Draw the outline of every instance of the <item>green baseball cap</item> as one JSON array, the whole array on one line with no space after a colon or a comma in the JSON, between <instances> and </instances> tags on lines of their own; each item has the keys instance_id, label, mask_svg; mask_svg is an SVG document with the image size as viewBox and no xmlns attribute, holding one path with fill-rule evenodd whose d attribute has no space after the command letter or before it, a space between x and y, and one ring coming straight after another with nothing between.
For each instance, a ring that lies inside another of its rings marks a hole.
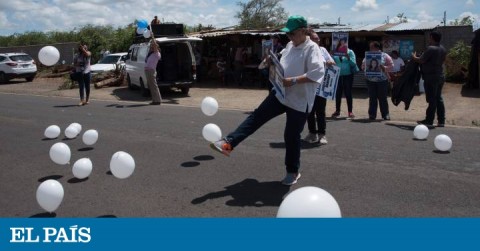
<instances>
[{"instance_id":1,"label":"green baseball cap","mask_svg":"<svg viewBox=\"0 0 480 251\"><path fill-rule=\"evenodd\" d=\"M281 29L281 31L286 32L292 32L300 28L305 28L307 27L307 23L306 19L302 16L298 15L294 15L289 17L285 27Z\"/></svg>"}]
</instances>

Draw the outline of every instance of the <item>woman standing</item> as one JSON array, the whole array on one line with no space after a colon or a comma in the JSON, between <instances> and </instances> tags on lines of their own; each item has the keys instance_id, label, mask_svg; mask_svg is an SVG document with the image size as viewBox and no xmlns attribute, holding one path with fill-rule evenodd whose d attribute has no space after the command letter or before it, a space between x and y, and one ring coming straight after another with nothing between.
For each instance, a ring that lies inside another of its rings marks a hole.
<instances>
[{"instance_id":1,"label":"woman standing","mask_svg":"<svg viewBox=\"0 0 480 251\"><path fill-rule=\"evenodd\" d=\"M377 106L380 106L381 115L384 120L390 120L389 110L387 96L388 92L388 88L389 82L388 73L393 67L393 62L391 58L388 54L380 51L381 47L379 42L374 41L369 44L370 51L375 52L382 52L381 53L381 62L376 62L377 66L374 67L377 68L382 72L380 77L375 76L371 77L367 77L367 84L369 96L369 107L368 112L370 120L375 120L377 115ZM365 58L362 63L362 70L366 69L365 68ZM370 62L370 67L376 63Z\"/></svg>"},{"instance_id":2,"label":"woman standing","mask_svg":"<svg viewBox=\"0 0 480 251\"><path fill-rule=\"evenodd\" d=\"M144 68L148 87L150 91L152 97L152 101L149 105L160 105L162 100L160 92L156 81L156 77L157 73L156 70L157 64L161 57L160 50L158 45L152 33L152 38L150 42L150 46L149 51L145 60L146 63Z\"/></svg>"},{"instance_id":3,"label":"woman standing","mask_svg":"<svg viewBox=\"0 0 480 251\"><path fill-rule=\"evenodd\" d=\"M355 72L358 68L356 62L356 56L353 50L347 48L345 56L333 56L336 65L340 67L340 76L338 82L336 95L335 99L336 103L336 108L335 112L330 116L334 118L340 116L342 97L344 93L347 102L348 114L348 118L354 118L353 109L353 104L352 89L354 76Z\"/></svg>"},{"instance_id":4,"label":"woman standing","mask_svg":"<svg viewBox=\"0 0 480 251\"><path fill-rule=\"evenodd\" d=\"M80 100L79 107L84 105L89 104L90 86L91 78L90 65L91 57L91 53L86 45L80 44L78 48L78 53L74 57L74 61L75 71L77 75L77 80L79 84L79 88Z\"/></svg>"}]
</instances>

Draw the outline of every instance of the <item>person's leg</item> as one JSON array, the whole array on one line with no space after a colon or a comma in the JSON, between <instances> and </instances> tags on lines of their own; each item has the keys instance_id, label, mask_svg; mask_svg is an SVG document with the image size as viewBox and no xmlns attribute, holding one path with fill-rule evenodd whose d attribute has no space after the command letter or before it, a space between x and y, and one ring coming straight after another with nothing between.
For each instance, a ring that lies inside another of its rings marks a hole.
<instances>
[{"instance_id":1,"label":"person's leg","mask_svg":"<svg viewBox=\"0 0 480 251\"><path fill-rule=\"evenodd\" d=\"M259 129L260 127L271 119L285 112L287 107L280 103L273 92L270 92L269 94L256 110L251 114L240 124L236 130L229 134L224 138L226 142L230 143L231 147L235 147L245 139ZM305 124L305 120L303 125ZM305 118L306 121L306 115Z\"/></svg>"},{"instance_id":2,"label":"person's leg","mask_svg":"<svg viewBox=\"0 0 480 251\"><path fill-rule=\"evenodd\" d=\"M352 94L353 80L353 74L351 74L344 77L344 91L347 103L348 111L348 113L352 113L353 111L353 98Z\"/></svg>"},{"instance_id":3,"label":"person's leg","mask_svg":"<svg viewBox=\"0 0 480 251\"><path fill-rule=\"evenodd\" d=\"M316 101L318 101L319 96L316 96L312 110L308 115L307 121L309 133L313 133L311 134L317 133L317 129L316 120L315 118L320 104Z\"/></svg>"},{"instance_id":4,"label":"person's leg","mask_svg":"<svg viewBox=\"0 0 480 251\"><path fill-rule=\"evenodd\" d=\"M438 80L436 76L432 75L424 75L424 83L426 99L428 106L426 112L426 116L424 122L429 125L433 124L437 107L437 98Z\"/></svg>"},{"instance_id":5,"label":"person's leg","mask_svg":"<svg viewBox=\"0 0 480 251\"><path fill-rule=\"evenodd\" d=\"M443 75L440 79L440 81L437 90L437 115L438 125L442 126L443 124L444 126L446 118L445 111L445 107L442 95L442 91L444 84L444 79Z\"/></svg>"},{"instance_id":6,"label":"person's leg","mask_svg":"<svg viewBox=\"0 0 480 251\"><path fill-rule=\"evenodd\" d=\"M286 147L285 162L287 173L298 173L300 166L301 138L301 133L304 127L308 114L305 112L300 112L290 108L286 108L286 126L284 132L284 138Z\"/></svg>"},{"instance_id":7,"label":"person's leg","mask_svg":"<svg viewBox=\"0 0 480 251\"><path fill-rule=\"evenodd\" d=\"M90 90L91 80L91 74L90 72L85 74L84 75L84 82L86 98L85 101L87 103L89 103Z\"/></svg>"},{"instance_id":8,"label":"person's leg","mask_svg":"<svg viewBox=\"0 0 480 251\"><path fill-rule=\"evenodd\" d=\"M379 100L380 111L383 119L388 120L390 119L389 114L389 110L387 97L388 93L388 87L389 83L388 81L384 81L384 82L377 83L377 88L378 86L377 92L378 102Z\"/></svg>"},{"instance_id":9,"label":"person's leg","mask_svg":"<svg viewBox=\"0 0 480 251\"><path fill-rule=\"evenodd\" d=\"M81 101L80 100L80 105L83 105L83 103L85 100L85 93L84 95L85 89L85 83L83 75L83 73L79 73L79 76L77 81L79 85L79 93Z\"/></svg>"},{"instance_id":10,"label":"person's leg","mask_svg":"<svg viewBox=\"0 0 480 251\"><path fill-rule=\"evenodd\" d=\"M326 105L327 101L325 98L318 96L316 96L315 104L318 106L316 110L315 109L317 118L318 131L317 129L318 134L325 135L326 133Z\"/></svg>"},{"instance_id":11,"label":"person's leg","mask_svg":"<svg viewBox=\"0 0 480 251\"><path fill-rule=\"evenodd\" d=\"M345 78L344 76L340 76L338 81L336 93L335 99L336 105L336 109L334 114L336 114L336 116L339 116L341 109L341 105L344 88L344 84Z\"/></svg>"},{"instance_id":12,"label":"person's leg","mask_svg":"<svg viewBox=\"0 0 480 251\"><path fill-rule=\"evenodd\" d=\"M369 81L367 81L367 85L369 97L369 107L368 109L369 119L376 119L377 109L377 83Z\"/></svg>"},{"instance_id":13,"label":"person's leg","mask_svg":"<svg viewBox=\"0 0 480 251\"><path fill-rule=\"evenodd\" d=\"M156 74L155 70L145 70L145 72L147 80L147 84L151 94L153 103L161 103L162 100L161 97L156 81Z\"/></svg>"}]
</instances>

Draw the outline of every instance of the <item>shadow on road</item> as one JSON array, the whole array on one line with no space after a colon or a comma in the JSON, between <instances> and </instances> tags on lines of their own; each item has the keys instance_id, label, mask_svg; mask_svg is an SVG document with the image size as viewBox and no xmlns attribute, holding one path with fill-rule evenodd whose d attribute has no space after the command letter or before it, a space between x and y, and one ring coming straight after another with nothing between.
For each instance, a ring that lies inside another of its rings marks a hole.
<instances>
[{"instance_id":1,"label":"shadow on road","mask_svg":"<svg viewBox=\"0 0 480 251\"><path fill-rule=\"evenodd\" d=\"M463 97L476 98L480 98L480 89L475 89L469 88L465 86L462 86L461 92L461 96Z\"/></svg>"},{"instance_id":2,"label":"shadow on road","mask_svg":"<svg viewBox=\"0 0 480 251\"><path fill-rule=\"evenodd\" d=\"M225 189L221 191L209 193L198 198L193 199L191 203L194 204L200 204L212 199L216 199L224 197L232 197L232 199L227 201L225 205L232 206L236 206L240 207L251 206L255 207L272 206L276 207L280 205L284 197L289 191L291 187L282 185L280 181L260 182L254 179L245 179L245 180L230 186L225 187Z\"/></svg>"},{"instance_id":3,"label":"shadow on road","mask_svg":"<svg viewBox=\"0 0 480 251\"><path fill-rule=\"evenodd\" d=\"M74 177L74 178L69 179L67 182L71 184L81 183L87 181L88 179L88 177L83 179L79 179Z\"/></svg>"},{"instance_id":4,"label":"shadow on road","mask_svg":"<svg viewBox=\"0 0 480 251\"><path fill-rule=\"evenodd\" d=\"M190 162L185 162L180 165L183 167L188 168L195 167L200 165L200 163L196 161L188 161Z\"/></svg>"},{"instance_id":5,"label":"shadow on road","mask_svg":"<svg viewBox=\"0 0 480 251\"><path fill-rule=\"evenodd\" d=\"M54 180L58 180L62 178L64 176L60 175L52 175L44 177L43 177L37 180L40 182L43 182L47 180L53 179Z\"/></svg>"},{"instance_id":6,"label":"shadow on road","mask_svg":"<svg viewBox=\"0 0 480 251\"><path fill-rule=\"evenodd\" d=\"M141 95L140 91L130 90L126 87L120 87L113 90L112 95L123 101L151 102L151 97L145 97ZM162 89L161 92L162 99L162 103L171 104L179 104L178 99L183 98L189 98L189 95L185 95L178 91L170 89ZM123 108L123 106L119 107L119 105L115 105L117 108ZM134 106L124 106L127 107L136 107Z\"/></svg>"},{"instance_id":7,"label":"shadow on road","mask_svg":"<svg viewBox=\"0 0 480 251\"><path fill-rule=\"evenodd\" d=\"M385 123L385 125L386 125L399 128L400 129L411 131L413 131L417 125L411 125L399 124L388 122L390 123Z\"/></svg>"},{"instance_id":8,"label":"shadow on road","mask_svg":"<svg viewBox=\"0 0 480 251\"><path fill-rule=\"evenodd\" d=\"M316 143L310 143L302 140L301 145L301 149L307 149L320 148L321 146L320 144ZM278 149L285 149L286 145L285 146L285 142L271 142L270 145L271 148Z\"/></svg>"},{"instance_id":9,"label":"shadow on road","mask_svg":"<svg viewBox=\"0 0 480 251\"><path fill-rule=\"evenodd\" d=\"M43 213L39 213L31 216L28 218L54 218L56 217L56 213L52 213L45 212Z\"/></svg>"}]
</instances>

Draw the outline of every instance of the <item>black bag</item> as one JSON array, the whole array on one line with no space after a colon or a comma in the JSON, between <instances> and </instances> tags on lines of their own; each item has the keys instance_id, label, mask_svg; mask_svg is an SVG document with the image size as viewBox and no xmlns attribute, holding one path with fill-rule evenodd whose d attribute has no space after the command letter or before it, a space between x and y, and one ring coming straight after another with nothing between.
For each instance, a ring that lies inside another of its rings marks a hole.
<instances>
[{"instance_id":1,"label":"black bag","mask_svg":"<svg viewBox=\"0 0 480 251\"><path fill-rule=\"evenodd\" d=\"M71 72L70 75L70 79L73 81L78 81L80 80L82 76L82 72Z\"/></svg>"}]
</instances>

